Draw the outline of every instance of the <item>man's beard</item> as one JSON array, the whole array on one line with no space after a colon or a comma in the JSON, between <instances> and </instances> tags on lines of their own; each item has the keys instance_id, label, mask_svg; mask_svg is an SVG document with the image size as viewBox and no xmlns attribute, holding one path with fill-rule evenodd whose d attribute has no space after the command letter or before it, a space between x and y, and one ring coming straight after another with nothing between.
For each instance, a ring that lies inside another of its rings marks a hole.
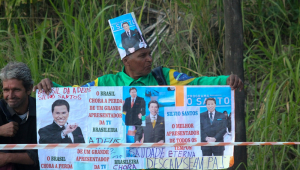
<instances>
[{"instance_id":1,"label":"man's beard","mask_svg":"<svg viewBox=\"0 0 300 170\"><path fill-rule=\"evenodd\" d=\"M8 97L5 99L9 107L13 108L11 109L16 109L22 106L22 105L26 100L27 96L22 97L24 98L18 98L16 97L12 98L8 98ZM9 103L9 99L17 100L16 101L16 102L12 104Z\"/></svg>"}]
</instances>

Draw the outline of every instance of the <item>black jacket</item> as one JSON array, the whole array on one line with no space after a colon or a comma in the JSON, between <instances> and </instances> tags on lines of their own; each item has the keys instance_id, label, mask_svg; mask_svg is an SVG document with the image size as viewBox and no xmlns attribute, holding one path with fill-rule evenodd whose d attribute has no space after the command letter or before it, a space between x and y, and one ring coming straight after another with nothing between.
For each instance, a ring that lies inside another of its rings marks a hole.
<instances>
[{"instance_id":1,"label":"black jacket","mask_svg":"<svg viewBox=\"0 0 300 170\"><path fill-rule=\"evenodd\" d=\"M137 96L134 104L132 108L131 107L131 97L126 98L125 101L123 108L123 111L126 111L125 121L125 125L141 125L142 122L141 119L138 118L138 114L141 113L144 117L145 113L145 102L144 98L139 97Z\"/></svg>"},{"instance_id":2,"label":"black jacket","mask_svg":"<svg viewBox=\"0 0 300 170\"><path fill-rule=\"evenodd\" d=\"M126 51L126 55L130 54L130 51L129 53L128 48L130 48L134 47L136 51L138 48L139 50L140 37L139 32L138 34L137 30L130 30L130 35L131 35L129 38L125 31L123 34L122 32L121 36L122 46L125 50Z\"/></svg>"},{"instance_id":3,"label":"black jacket","mask_svg":"<svg viewBox=\"0 0 300 170\"><path fill-rule=\"evenodd\" d=\"M210 124L210 119L207 111L200 114L201 135L201 142L208 142L204 139L207 137L212 137L216 138L216 142L224 142L223 137L225 135L226 131L227 121L223 113L217 112L215 109L215 115L212 124ZM202 146L201 149L204 150L208 149L211 147L214 152L222 151L225 149L224 146Z\"/></svg>"},{"instance_id":4,"label":"black jacket","mask_svg":"<svg viewBox=\"0 0 300 170\"><path fill-rule=\"evenodd\" d=\"M40 137L39 142L40 143L72 143L69 141L61 138L62 127L61 129L54 121L53 123L42 128L40 128L38 132ZM78 127L72 132L74 139L74 143L85 143L83 135L80 127Z\"/></svg>"},{"instance_id":5,"label":"black jacket","mask_svg":"<svg viewBox=\"0 0 300 170\"><path fill-rule=\"evenodd\" d=\"M19 123L19 129L14 137L4 137L0 136L0 144L36 144L37 142L36 119L36 103L35 98L29 97L29 114L28 118L26 122L22 124L20 124L21 120L18 115L14 114L12 117L10 113L7 109L8 105L7 104L4 100L0 100L0 126L1 126L8 123L12 121ZM14 164L15 169L18 170L37 170L39 169L39 165L38 156L37 150L12 150L10 151L5 151L3 152L16 153L27 152L30 158L34 161L34 165L28 165Z\"/></svg>"},{"instance_id":6,"label":"black jacket","mask_svg":"<svg viewBox=\"0 0 300 170\"><path fill-rule=\"evenodd\" d=\"M144 133L144 143L156 143L162 140L165 142L165 127L164 118L158 115L157 116L157 121L154 127L153 129L153 127L150 116L147 116L146 119L146 126L139 126L137 129L137 131L135 137L135 141L140 141Z\"/></svg>"}]
</instances>

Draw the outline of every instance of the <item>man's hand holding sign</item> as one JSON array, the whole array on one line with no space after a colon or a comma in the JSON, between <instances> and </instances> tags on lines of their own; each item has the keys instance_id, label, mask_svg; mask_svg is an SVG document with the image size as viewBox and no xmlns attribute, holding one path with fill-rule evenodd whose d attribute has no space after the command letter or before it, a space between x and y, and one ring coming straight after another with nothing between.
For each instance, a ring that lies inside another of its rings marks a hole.
<instances>
[{"instance_id":1,"label":"man's hand holding sign","mask_svg":"<svg viewBox=\"0 0 300 170\"><path fill-rule=\"evenodd\" d=\"M242 81L237 75L233 74L231 74L227 79L226 81L227 85L230 85L231 89L234 90L238 89L240 92L244 87L244 85Z\"/></svg>"}]
</instances>

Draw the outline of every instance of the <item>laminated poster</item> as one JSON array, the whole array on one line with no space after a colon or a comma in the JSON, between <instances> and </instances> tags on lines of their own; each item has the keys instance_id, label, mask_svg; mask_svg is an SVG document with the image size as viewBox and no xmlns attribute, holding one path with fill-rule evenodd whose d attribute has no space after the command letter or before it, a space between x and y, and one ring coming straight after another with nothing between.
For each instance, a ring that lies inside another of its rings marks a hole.
<instances>
[{"instance_id":1,"label":"laminated poster","mask_svg":"<svg viewBox=\"0 0 300 170\"><path fill-rule=\"evenodd\" d=\"M37 140L39 144L64 143L170 143L227 142L235 142L235 124L234 93L229 86L149 86L112 86L110 87L77 87L55 88L49 96L40 91L36 93L37 105ZM39 156L41 170L66 169L80 170L85 169L112 169L117 170L134 169L222 169L230 167L233 162L233 146L175 146L173 147L157 147L151 148L147 147L129 148L124 147L114 148L87 148L65 149L39 149Z\"/></svg>"},{"instance_id":2,"label":"laminated poster","mask_svg":"<svg viewBox=\"0 0 300 170\"><path fill-rule=\"evenodd\" d=\"M127 55L128 55L136 51L141 48L147 48L148 44L145 39L136 21L136 19L134 14L133 12L131 13L125 14L115 18L108 20L115 42L121 58L122 59Z\"/></svg>"}]
</instances>

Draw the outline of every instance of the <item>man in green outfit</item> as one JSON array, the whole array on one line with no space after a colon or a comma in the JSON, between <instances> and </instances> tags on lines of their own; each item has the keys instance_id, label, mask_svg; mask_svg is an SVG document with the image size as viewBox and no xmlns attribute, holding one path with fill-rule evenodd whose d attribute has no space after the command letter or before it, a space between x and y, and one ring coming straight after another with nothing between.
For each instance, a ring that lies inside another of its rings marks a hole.
<instances>
[{"instance_id":1,"label":"man in green outfit","mask_svg":"<svg viewBox=\"0 0 300 170\"><path fill-rule=\"evenodd\" d=\"M124 65L122 71L115 74L110 74L99 77L95 80L82 86L82 87L97 86L154 86L159 84L151 72L152 61L151 52L150 48L141 48L135 52L123 58L122 61ZM168 85L229 85L233 90L237 89L242 90L243 86L242 80L236 75L232 74L229 76L205 77L207 76L199 77L192 77L187 75L183 73L180 73L172 69L167 68L163 67L162 69L163 75ZM37 89L41 90L43 89L48 95L51 91L51 87L64 87L51 81L49 78L44 79L34 87L34 91Z\"/></svg>"},{"instance_id":2,"label":"man in green outfit","mask_svg":"<svg viewBox=\"0 0 300 170\"><path fill-rule=\"evenodd\" d=\"M112 74L104 75L98 78L92 82L86 84L82 87L97 86L154 86L159 84L151 72L152 61L151 52L150 48L142 48L123 58L122 61L124 65L122 71L117 73L116 75ZM242 90L243 86L243 82L238 76L233 74L229 76L207 77L198 77L196 78L188 76L184 73L180 73L172 69L166 68L162 68L163 75L166 81L167 85L229 85L233 90L238 89ZM34 87L34 91L35 89L44 90L48 95L51 91L51 87L63 87L59 85L46 78Z\"/></svg>"}]
</instances>

